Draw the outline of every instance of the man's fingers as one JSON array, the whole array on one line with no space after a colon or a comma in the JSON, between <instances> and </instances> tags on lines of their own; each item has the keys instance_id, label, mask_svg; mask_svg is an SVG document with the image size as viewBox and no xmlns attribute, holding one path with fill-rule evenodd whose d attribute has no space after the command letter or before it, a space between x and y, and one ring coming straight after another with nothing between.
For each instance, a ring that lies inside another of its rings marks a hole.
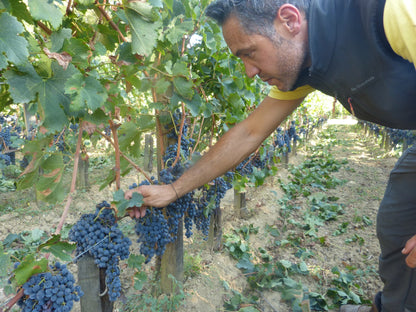
<instances>
[{"instance_id":1,"label":"man's fingers","mask_svg":"<svg viewBox=\"0 0 416 312\"><path fill-rule=\"evenodd\" d=\"M141 207L137 207L129 208L127 211L128 215L132 218L137 218L137 219L145 216L146 212L146 207L142 206Z\"/></svg>"},{"instance_id":2,"label":"man's fingers","mask_svg":"<svg viewBox=\"0 0 416 312\"><path fill-rule=\"evenodd\" d=\"M415 235L407 241L405 246L402 251L403 254L408 254L413 250L416 248L416 235Z\"/></svg>"},{"instance_id":3,"label":"man's fingers","mask_svg":"<svg viewBox=\"0 0 416 312\"><path fill-rule=\"evenodd\" d=\"M139 215L140 217L144 217L146 213L146 207L142 206L143 207L140 207L139 211Z\"/></svg>"},{"instance_id":4,"label":"man's fingers","mask_svg":"<svg viewBox=\"0 0 416 312\"><path fill-rule=\"evenodd\" d=\"M410 253L406 258L406 264L411 268L416 268L416 248L413 248L413 249Z\"/></svg>"},{"instance_id":5,"label":"man's fingers","mask_svg":"<svg viewBox=\"0 0 416 312\"><path fill-rule=\"evenodd\" d=\"M129 216L132 218L136 217L135 216L135 210L133 209L128 209L127 211Z\"/></svg>"},{"instance_id":6,"label":"man's fingers","mask_svg":"<svg viewBox=\"0 0 416 312\"><path fill-rule=\"evenodd\" d=\"M415 235L407 241L405 246L402 251L402 253L408 255L405 260L407 265L411 268L416 268L416 235Z\"/></svg>"}]
</instances>

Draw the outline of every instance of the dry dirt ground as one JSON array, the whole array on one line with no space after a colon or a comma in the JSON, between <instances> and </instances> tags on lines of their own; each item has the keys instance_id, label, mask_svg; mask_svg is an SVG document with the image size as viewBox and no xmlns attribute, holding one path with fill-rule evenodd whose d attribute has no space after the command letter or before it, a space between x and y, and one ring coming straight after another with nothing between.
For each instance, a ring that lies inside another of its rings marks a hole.
<instances>
[{"instance_id":1,"label":"dry dirt ground","mask_svg":"<svg viewBox=\"0 0 416 312\"><path fill-rule=\"evenodd\" d=\"M365 273L361 279L356 278L368 300L383 286L377 275L379 248L375 228L376 213L383 195L389 172L393 167L398 158L379 148L372 137L366 138L363 131L356 131L356 125L334 121L324 126L323 131L329 127L335 127L338 144L331 148L331 154L338 160L348 159L348 163L333 175L346 182L342 185L326 191L326 195L339 197L338 203L343 203L345 213L334 222L330 222L319 228L318 237L326 237L325 245L313 244L306 247L315 255L307 260L308 270L317 272L301 281L311 291L324 293L333 277L331 270L334 266L343 269L353 267ZM196 311L205 312L222 311L225 289L221 281L227 281L232 288L242 293L247 286L246 278L236 266L236 261L232 260L226 251L219 253L210 253L204 250L202 258L207 264L201 275L194 279L185 282L185 291L190 295L181 311L186 312ZM225 232L252 224L259 229L259 233L249 237L252 250L271 245L264 230L266 224L279 228L282 224L278 200L282 195L278 180L287 178L288 171L280 166L277 175L269 178L263 186L249 189L247 195L247 205L251 212L251 217L246 220L237 219L233 206L233 196L231 192L224 200L224 216ZM281 293L269 291L260 295L261 311L271 311L288 312L293 310L290 306L281 301ZM274 252L275 258L296 262L295 251L292 247L275 247ZM289 163L296 166L308 157L308 153L303 147L296 156L290 155ZM349 222L348 229L343 235L333 237L332 233L344 222ZM354 236L364 239L362 245L356 242L347 244L345 240ZM372 225L362 226L361 220L364 215L372 221Z\"/></svg>"},{"instance_id":2,"label":"dry dirt ground","mask_svg":"<svg viewBox=\"0 0 416 312\"><path fill-rule=\"evenodd\" d=\"M382 198L389 173L398 158L380 148L373 138L367 137L354 124L325 124L321 131L325 132L330 126L335 130L337 143L330 148L330 153L338 160L349 160L338 172L332 173L335 177L346 182L336 188L325 191L327 196L335 196L339 198L337 202L343 203L345 213L335 221L326 223L319 228L317 237L325 237L325 243L311 243L308 239L307 249L314 254L305 260L309 270L314 273L302 278L302 284L311 291L322 293L328 288L333 277L331 270L334 266L344 269L353 267L364 273L355 280L362 288L366 297L370 299L382 286L377 274L379 247L375 232L375 219L379 203ZM185 312L211 312L224 311L223 304L230 292L224 286L224 281L234 290L244 294L248 287L246 276L236 266L237 261L232 259L225 248L215 252L208 250L205 242L197 235L190 239L185 239L185 250L192 259L198 259L196 274L186 279L183 286L185 299L178 311ZM269 177L263 186L256 188L249 188L246 197L250 216L242 220L233 207L234 195L230 190L222 201L224 234L228 233L245 225L258 228L258 233L250 235L249 243L252 251L257 250L259 246L266 248L276 259L294 261L298 260L294 255L296 249L289 245L274 246L271 236L264 232L266 224L280 229L285 221L281 216L281 207L277 201L284 195L279 185L279 179L286 181L289 171L280 165L276 176ZM30 193L26 193L19 204L27 206L26 212L10 212L1 216L0 239L4 239L9 233L16 233L33 228L39 228L49 232L56 225L62 212L62 207L51 210L47 208L43 209L35 204ZM72 205L73 209L67 220L68 223L75 223L81 214L92 212L95 204L105 199L111 199L111 189L98 191L98 186L94 185L89 192L77 194ZM281 300L281 294L277 291L269 291L258 294L260 298L257 308L265 312L291 312L291 307ZM296 166L308 158L308 151L303 144L298 150L296 155L290 155L289 163ZM131 272L125 271L123 285L127 295L135 293L130 284ZM344 222L348 222L347 232L336 237L331 234ZM353 237L362 238L362 245L357 241L346 244L346 240ZM135 181L134 176L124 179L123 184L130 185ZM363 215L372 221L371 225L363 226L362 219ZM296 213L290 217L296 221L302 214ZM307 144L315 144L320 140L315 138ZM145 268L151 273L152 263ZM76 265L71 265L72 270L76 271ZM78 305L73 311L79 311Z\"/></svg>"}]
</instances>

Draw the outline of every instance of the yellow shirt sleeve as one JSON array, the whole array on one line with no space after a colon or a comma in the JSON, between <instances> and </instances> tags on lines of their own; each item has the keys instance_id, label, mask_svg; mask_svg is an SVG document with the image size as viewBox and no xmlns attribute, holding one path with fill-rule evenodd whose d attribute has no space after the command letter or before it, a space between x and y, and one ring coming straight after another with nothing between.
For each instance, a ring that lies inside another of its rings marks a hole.
<instances>
[{"instance_id":1,"label":"yellow shirt sleeve","mask_svg":"<svg viewBox=\"0 0 416 312\"><path fill-rule=\"evenodd\" d=\"M305 97L314 90L316 90L308 85L306 85L298 88L292 91L285 92L281 91L275 86L271 88L269 93L268 96L275 99L284 100L292 100L299 99Z\"/></svg>"},{"instance_id":2,"label":"yellow shirt sleeve","mask_svg":"<svg viewBox=\"0 0 416 312\"><path fill-rule=\"evenodd\" d=\"M413 63L416 69L416 0L387 0L385 5L383 17L385 33L388 41L394 51L405 59Z\"/></svg>"}]
</instances>

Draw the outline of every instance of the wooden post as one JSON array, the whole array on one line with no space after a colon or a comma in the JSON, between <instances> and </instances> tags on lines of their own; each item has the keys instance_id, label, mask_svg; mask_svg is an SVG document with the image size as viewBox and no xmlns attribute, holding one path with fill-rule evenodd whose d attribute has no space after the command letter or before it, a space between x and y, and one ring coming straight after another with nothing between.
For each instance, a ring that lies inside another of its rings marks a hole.
<instances>
[{"instance_id":1,"label":"wooden post","mask_svg":"<svg viewBox=\"0 0 416 312\"><path fill-rule=\"evenodd\" d=\"M390 137L386 131L385 136L385 140L384 145L385 143L384 148L388 151L390 151L392 148L391 138Z\"/></svg>"},{"instance_id":2,"label":"wooden post","mask_svg":"<svg viewBox=\"0 0 416 312\"><path fill-rule=\"evenodd\" d=\"M81 153L79 156L78 170L77 175L77 181L76 179L77 187L78 189L85 190L89 188L89 182L88 178L89 170L89 158L87 154Z\"/></svg>"},{"instance_id":3,"label":"wooden post","mask_svg":"<svg viewBox=\"0 0 416 312\"><path fill-rule=\"evenodd\" d=\"M236 211L237 215L244 219L249 217L249 212L247 208L246 201L246 193L244 192L239 192L235 190L234 191L234 207Z\"/></svg>"},{"instance_id":4,"label":"wooden post","mask_svg":"<svg viewBox=\"0 0 416 312\"><path fill-rule=\"evenodd\" d=\"M84 255L77 261L78 269L78 283L85 295L80 299L81 307L81 312L89 312L93 311L100 312L112 312L113 310L114 303L110 301L105 280L106 275L105 273L105 269L100 269L95 263L94 258L88 255Z\"/></svg>"},{"instance_id":5,"label":"wooden post","mask_svg":"<svg viewBox=\"0 0 416 312\"><path fill-rule=\"evenodd\" d=\"M101 312L112 312L113 310L114 302L110 301L109 298L107 287L105 279L106 279L105 269L101 268L100 270L99 268L99 276L100 292Z\"/></svg>"},{"instance_id":6,"label":"wooden post","mask_svg":"<svg viewBox=\"0 0 416 312\"><path fill-rule=\"evenodd\" d=\"M288 152L287 151L283 153L281 157L281 160L284 168L286 169L288 168L289 158Z\"/></svg>"},{"instance_id":7,"label":"wooden post","mask_svg":"<svg viewBox=\"0 0 416 312\"><path fill-rule=\"evenodd\" d=\"M222 227L221 220L222 212L220 207L215 209L212 213L210 221L210 225L208 239L208 243L207 241L209 248L213 251L217 251L221 249Z\"/></svg>"},{"instance_id":8,"label":"wooden post","mask_svg":"<svg viewBox=\"0 0 416 312\"><path fill-rule=\"evenodd\" d=\"M167 294L174 294L175 290L175 282L170 276L174 277L179 284L183 283L184 275L184 261L183 238L183 219L179 223L178 228L177 239L173 242L167 245L165 252L161 258L160 265L160 288L162 293Z\"/></svg>"},{"instance_id":9,"label":"wooden post","mask_svg":"<svg viewBox=\"0 0 416 312\"><path fill-rule=\"evenodd\" d=\"M385 130L383 130L382 132L381 130L382 140L381 138L380 148L384 148L386 133L385 135Z\"/></svg>"},{"instance_id":10,"label":"wooden post","mask_svg":"<svg viewBox=\"0 0 416 312\"><path fill-rule=\"evenodd\" d=\"M100 286L100 271L96 264L91 256L85 255L79 259L77 263L78 267L78 283L84 293L80 300L81 306L81 312L101 311Z\"/></svg>"},{"instance_id":11,"label":"wooden post","mask_svg":"<svg viewBox=\"0 0 416 312\"><path fill-rule=\"evenodd\" d=\"M293 155L295 155L296 157L297 153L297 140L294 139L292 145L292 151Z\"/></svg>"}]
</instances>

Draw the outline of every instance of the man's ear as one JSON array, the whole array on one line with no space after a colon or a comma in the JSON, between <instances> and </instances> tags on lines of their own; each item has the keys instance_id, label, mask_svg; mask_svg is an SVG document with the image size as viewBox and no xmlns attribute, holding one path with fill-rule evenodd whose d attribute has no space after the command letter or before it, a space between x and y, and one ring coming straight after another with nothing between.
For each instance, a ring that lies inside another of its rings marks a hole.
<instances>
[{"instance_id":1,"label":"man's ear","mask_svg":"<svg viewBox=\"0 0 416 312\"><path fill-rule=\"evenodd\" d=\"M280 8L277 13L276 19L280 22L280 25L293 35L295 35L299 33L301 29L302 22L304 21L304 18L301 12L294 6L290 4L283 4Z\"/></svg>"}]
</instances>

